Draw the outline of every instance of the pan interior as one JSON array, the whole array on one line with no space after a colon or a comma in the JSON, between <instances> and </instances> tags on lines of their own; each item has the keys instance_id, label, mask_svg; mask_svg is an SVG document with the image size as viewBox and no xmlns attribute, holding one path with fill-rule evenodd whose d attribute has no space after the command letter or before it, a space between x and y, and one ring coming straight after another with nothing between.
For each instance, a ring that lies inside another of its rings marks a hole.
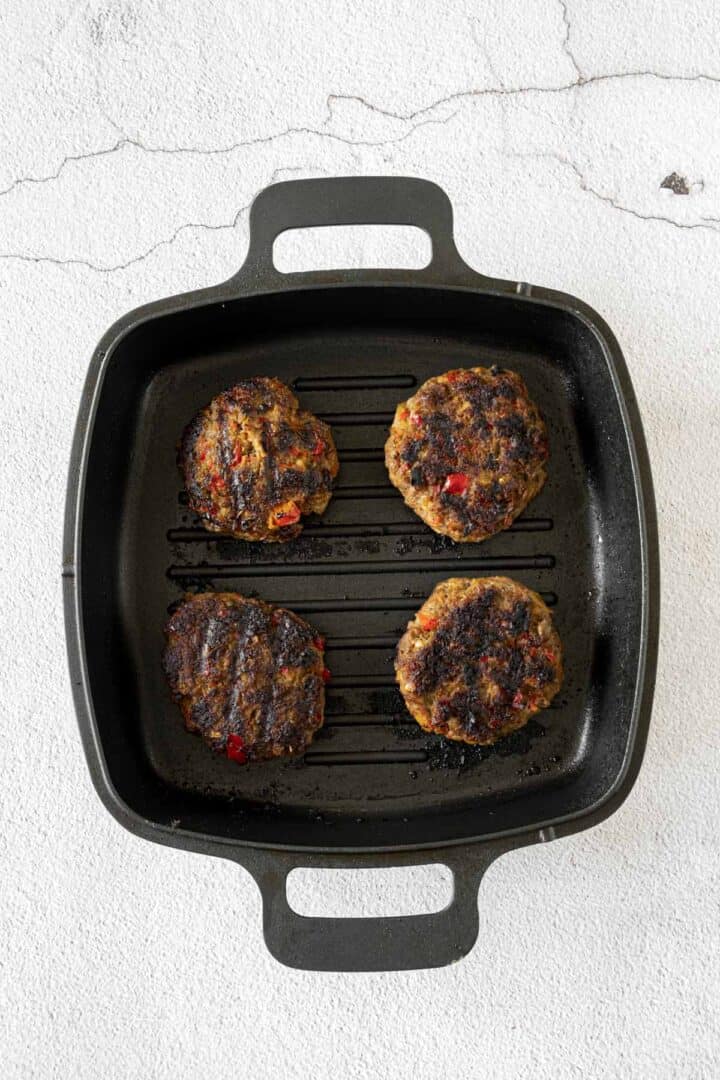
<instances>
[{"instance_id":1,"label":"pan interior","mask_svg":"<svg viewBox=\"0 0 720 1080\"><path fill-rule=\"evenodd\" d=\"M143 322L117 344L108 357L89 448L82 525L81 578L85 646L97 727L113 785L128 807L150 821L257 843L350 848L443 843L529 826L587 809L614 785L628 748L641 638L640 528L627 431L604 349L595 331L570 312L515 297L427 287L358 286L306 288L196 307ZM185 730L161 674L162 629L169 609L186 591L233 590L286 606L305 616L326 638L330 671L325 727L302 761L243 767L214 754ZM409 618L440 579L503 573L539 591L552 606L565 651L566 679L555 705L510 739L480 752L425 735L407 715L394 683L393 649ZM551 454L548 483L513 528L481 544L455 544L436 536L406 508L384 471L383 446L395 406L427 378L453 367L492 363L519 371L547 419ZM205 533L184 503L176 460L176 441L197 409L240 377L271 374L293 386L302 404L331 423L342 462L335 495L323 519L309 522L301 538L286 545L250 544Z\"/></svg>"}]
</instances>

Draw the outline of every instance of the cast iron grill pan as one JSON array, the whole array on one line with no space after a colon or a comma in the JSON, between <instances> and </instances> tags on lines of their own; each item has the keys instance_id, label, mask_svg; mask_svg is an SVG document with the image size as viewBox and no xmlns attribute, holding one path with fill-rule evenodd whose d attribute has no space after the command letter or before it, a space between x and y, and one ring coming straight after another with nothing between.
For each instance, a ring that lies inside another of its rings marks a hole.
<instances>
[{"instance_id":1,"label":"cast iron grill pan","mask_svg":"<svg viewBox=\"0 0 720 1080\"><path fill-rule=\"evenodd\" d=\"M87 385L69 494L66 587L71 664L75 664L79 713L93 776L108 806L130 827L156 840L233 857L252 870L264 890L267 943L279 958L299 966L356 968L421 966L449 962L474 941L478 876L499 851L598 821L629 788L641 751L654 662L654 533L648 539L649 481L637 417L620 351L604 324L578 300L480 277L463 264L452 243L449 203L438 188L419 180L296 181L267 189L253 207L251 249L242 272L226 285L158 303L126 317L101 343ZM302 760L243 767L212 753L184 728L169 696L159 662L167 614L187 592L233 589L304 614L326 638L329 683L325 725ZM497 747L474 749L426 735L407 715L394 681L393 650L408 620L441 579L504 573L539 591L552 609L565 648L566 680L554 705ZM547 420L551 455L547 485L510 529L481 544L458 544L436 535L407 508L387 477L382 451L395 407L433 374L480 363L520 372ZM252 544L206 532L188 509L176 464L177 440L197 409L240 377L273 374L293 388L303 405L331 424L342 463L333 498L322 519L310 519L301 537L285 545ZM289 911L282 876L294 865L383 865L432 859L453 864L457 895L445 913L387 920L309 920ZM434 255L428 270L280 275L271 264L272 239L285 227L375 221L419 224L431 231Z\"/></svg>"}]
</instances>

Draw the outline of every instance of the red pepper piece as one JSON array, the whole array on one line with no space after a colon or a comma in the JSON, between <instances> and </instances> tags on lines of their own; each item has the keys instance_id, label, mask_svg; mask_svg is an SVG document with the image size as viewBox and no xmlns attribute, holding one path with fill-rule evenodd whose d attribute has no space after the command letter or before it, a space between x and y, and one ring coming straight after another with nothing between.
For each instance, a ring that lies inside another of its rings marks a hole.
<instances>
[{"instance_id":1,"label":"red pepper piece","mask_svg":"<svg viewBox=\"0 0 720 1080\"><path fill-rule=\"evenodd\" d=\"M241 463L243 459L243 453L241 448L238 444L235 448L231 464L232 467L238 467Z\"/></svg>"},{"instance_id":2,"label":"red pepper piece","mask_svg":"<svg viewBox=\"0 0 720 1080\"><path fill-rule=\"evenodd\" d=\"M453 383L457 382L460 377L461 372L457 371L452 371L447 373L446 378L448 382Z\"/></svg>"},{"instance_id":3,"label":"red pepper piece","mask_svg":"<svg viewBox=\"0 0 720 1080\"><path fill-rule=\"evenodd\" d=\"M321 675L323 682L328 683L331 678L331 673L328 668L324 667L322 671Z\"/></svg>"},{"instance_id":4,"label":"red pepper piece","mask_svg":"<svg viewBox=\"0 0 720 1080\"><path fill-rule=\"evenodd\" d=\"M323 652L325 647L325 641L323 637L319 636L313 639L313 645L318 651Z\"/></svg>"},{"instance_id":5,"label":"red pepper piece","mask_svg":"<svg viewBox=\"0 0 720 1080\"><path fill-rule=\"evenodd\" d=\"M524 697L521 691L519 689L515 694L512 700L512 707L518 709L524 708L526 704Z\"/></svg>"},{"instance_id":6,"label":"red pepper piece","mask_svg":"<svg viewBox=\"0 0 720 1080\"><path fill-rule=\"evenodd\" d=\"M547 660L551 663L555 663L556 659L555 654L551 650L547 649L545 652L545 656Z\"/></svg>"},{"instance_id":7,"label":"red pepper piece","mask_svg":"<svg viewBox=\"0 0 720 1080\"><path fill-rule=\"evenodd\" d=\"M439 619L422 614L418 614L418 621L422 630L426 631L435 630L438 626L438 620Z\"/></svg>"},{"instance_id":8,"label":"red pepper piece","mask_svg":"<svg viewBox=\"0 0 720 1080\"><path fill-rule=\"evenodd\" d=\"M288 674L290 670L291 669L287 666L281 666L279 670L280 674Z\"/></svg>"},{"instance_id":9,"label":"red pepper piece","mask_svg":"<svg viewBox=\"0 0 720 1080\"><path fill-rule=\"evenodd\" d=\"M198 455L199 461L204 462L206 458L206 450L202 450Z\"/></svg>"},{"instance_id":10,"label":"red pepper piece","mask_svg":"<svg viewBox=\"0 0 720 1080\"><path fill-rule=\"evenodd\" d=\"M463 473L451 473L446 478L442 490L446 493L463 495L467 490L469 481L467 476Z\"/></svg>"},{"instance_id":11,"label":"red pepper piece","mask_svg":"<svg viewBox=\"0 0 720 1080\"><path fill-rule=\"evenodd\" d=\"M209 484L212 491L219 492L226 490L226 482L223 477L218 474L214 474L211 478Z\"/></svg>"},{"instance_id":12,"label":"red pepper piece","mask_svg":"<svg viewBox=\"0 0 720 1080\"><path fill-rule=\"evenodd\" d=\"M409 415L409 411L407 407L403 407L398 410L398 418L403 421L407 420Z\"/></svg>"},{"instance_id":13,"label":"red pepper piece","mask_svg":"<svg viewBox=\"0 0 720 1080\"><path fill-rule=\"evenodd\" d=\"M299 520L301 516L300 510L296 504L291 504L290 508L286 511L275 516L275 524L281 527L293 524Z\"/></svg>"},{"instance_id":14,"label":"red pepper piece","mask_svg":"<svg viewBox=\"0 0 720 1080\"><path fill-rule=\"evenodd\" d=\"M237 734L230 734L227 739L226 748L226 753L228 758L242 764L246 763L248 758L243 737Z\"/></svg>"},{"instance_id":15,"label":"red pepper piece","mask_svg":"<svg viewBox=\"0 0 720 1080\"><path fill-rule=\"evenodd\" d=\"M411 423L417 427L422 427L424 422L421 415L414 413L410 413L410 419Z\"/></svg>"},{"instance_id":16,"label":"red pepper piece","mask_svg":"<svg viewBox=\"0 0 720 1080\"><path fill-rule=\"evenodd\" d=\"M312 450L312 455L318 457L324 453L325 449L325 441L319 438L316 441Z\"/></svg>"}]
</instances>

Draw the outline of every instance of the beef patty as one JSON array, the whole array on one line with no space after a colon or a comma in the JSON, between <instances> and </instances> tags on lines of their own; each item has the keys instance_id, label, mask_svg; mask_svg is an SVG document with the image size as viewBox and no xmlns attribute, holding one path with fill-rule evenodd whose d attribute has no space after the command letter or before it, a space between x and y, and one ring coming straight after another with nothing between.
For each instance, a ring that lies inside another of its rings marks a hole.
<instances>
[{"instance_id":1,"label":"beef patty","mask_svg":"<svg viewBox=\"0 0 720 1080\"><path fill-rule=\"evenodd\" d=\"M490 744L526 724L531 715L548 706L560 687L563 677L561 644L548 609L537 593L504 576L474 579L453 578L439 584L411 622L398 645L396 661L397 680L408 710L423 729L452 739L477 744Z\"/></svg>"},{"instance_id":2,"label":"beef patty","mask_svg":"<svg viewBox=\"0 0 720 1080\"><path fill-rule=\"evenodd\" d=\"M384 455L391 480L413 511L434 530L457 541L480 541L508 527L540 490L546 480L545 465L549 453L545 425L519 374L496 367L453 370L426 381L412 398L397 407Z\"/></svg>"},{"instance_id":3,"label":"beef patty","mask_svg":"<svg viewBox=\"0 0 720 1080\"><path fill-rule=\"evenodd\" d=\"M309 412L300 409L298 401L288 387L275 378L259 377L245 379L217 396L195 416L184 432L179 453L179 464L184 476L191 509L198 513L207 529L254 541L287 541L302 532L301 516L324 511L330 499L332 483L339 469L337 454L329 427Z\"/></svg>"},{"instance_id":4,"label":"beef patty","mask_svg":"<svg viewBox=\"0 0 720 1080\"><path fill-rule=\"evenodd\" d=\"M188 597L173 613L165 628L167 640L162 663L174 699L179 703L187 730L200 734L210 747L241 763L302 754L323 722L324 686L327 676L323 660L324 643L315 630L295 613L232 593L206 593Z\"/></svg>"}]
</instances>

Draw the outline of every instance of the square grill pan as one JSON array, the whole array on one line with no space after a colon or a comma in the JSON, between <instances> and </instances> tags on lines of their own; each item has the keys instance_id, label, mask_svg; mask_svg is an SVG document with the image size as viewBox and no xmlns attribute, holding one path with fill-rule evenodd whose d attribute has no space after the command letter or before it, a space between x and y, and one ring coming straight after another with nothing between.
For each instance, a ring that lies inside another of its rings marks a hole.
<instances>
[{"instance_id":1,"label":"square grill pan","mask_svg":"<svg viewBox=\"0 0 720 1080\"><path fill-rule=\"evenodd\" d=\"M262 192L252 207L248 258L237 276L218 286L164 300L129 313L107 332L93 357L81 405L68 486L64 582L69 659L81 732L93 780L105 804L124 825L147 839L234 859L253 873L263 893L265 937L274 955L291 966L365 971L440 965L466 954L477 936L477 887L485 867L505 850L579 830L602 819L619 805L634 781L644 748L654 680L658 609L657 543L651 480L638 412L621 352L607 325L584 303L557 292L480 276L462 261L453 243L451 204L435 184L411 178L345 178L278 183ZM288 607L307 617L327 639L328 688L325 726L302 761L241 767L211 753L185 729L164 683L160 661L166 615L187 591L234 590ZM553 609L566 657L566 679L555 705L495 748L466 748L422 733L405 711L394 681L393 649L409 618L438 582L448 577L506 573L541 593ZM395 406L433 374L478 363L512 368L522 374L548 425L551 455L547 485L512 528L481 544L457 544L437 536L409 511L387 478L382 451ZM272 374L292 386L303 404L332 425L342 465L329 510L288 545L253 544L206 533L186 507L175 460L181 430L202 405L241 377ZM285 877L294 866L383 866L445 862L454 872L455 894L448 908L438 914L378 919L310 919L295 914L286 903ZM426 269L279 273L272 263L272 244L281 231L306 225L417 224L432 237L433 257Z\"/></svg>"}]
</instances>

